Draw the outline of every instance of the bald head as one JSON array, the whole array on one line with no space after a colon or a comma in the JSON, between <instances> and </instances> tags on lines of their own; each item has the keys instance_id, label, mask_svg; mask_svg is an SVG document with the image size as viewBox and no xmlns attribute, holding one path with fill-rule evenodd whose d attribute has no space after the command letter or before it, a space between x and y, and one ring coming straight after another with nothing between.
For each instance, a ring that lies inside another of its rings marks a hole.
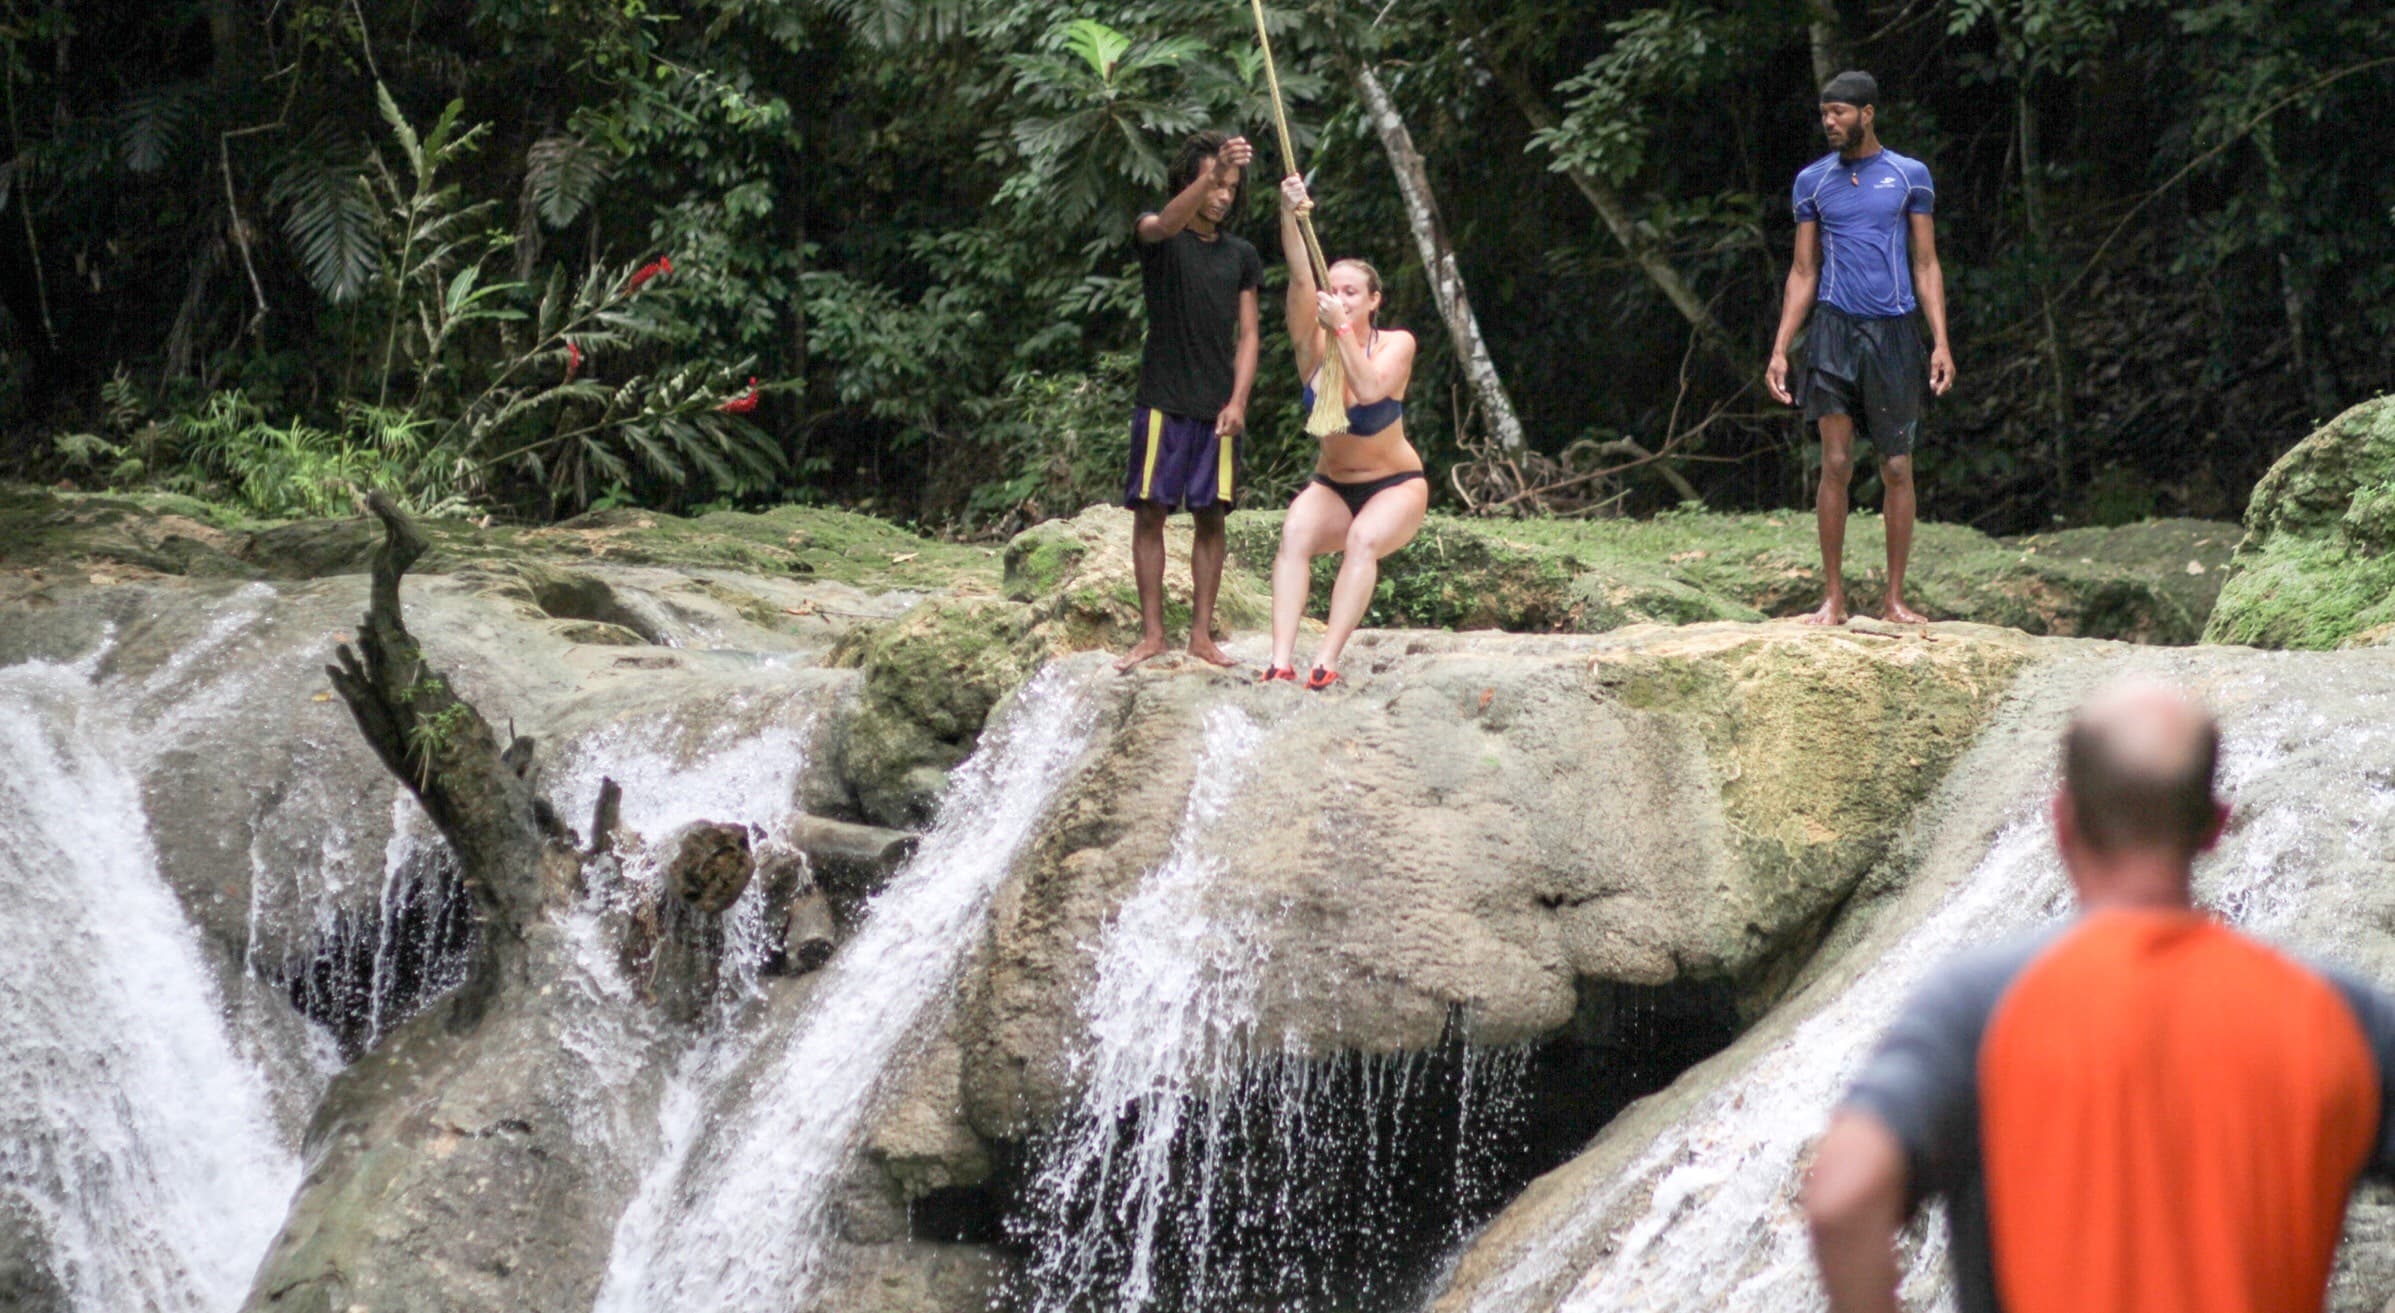
<instances>
[{"instance_id":1,"label":"bald head","mask_svg":"<svg viewBox=\"0 0 2395 1313\"><path fill-rule=\"evenodd\" d=\"M2100 692L2077 711L2065 736L2063 785L2079 840L2096 856L2144 852L2188 859L2208 845L2221 812L2212 792L2220 739L2217 724L2205 708L2176 689L2148 681L2117 684Z\"/></svg>"}]
</instances>

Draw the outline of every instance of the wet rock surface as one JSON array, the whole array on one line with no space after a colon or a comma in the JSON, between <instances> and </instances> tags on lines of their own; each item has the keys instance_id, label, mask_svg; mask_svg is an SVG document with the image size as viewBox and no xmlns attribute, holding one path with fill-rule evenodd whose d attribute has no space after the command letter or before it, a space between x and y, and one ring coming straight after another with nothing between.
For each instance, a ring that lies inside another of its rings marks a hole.
<instances>
[{"instance_id":1,"label":"wet rock surface","mask_svg":"<svg viewBox=\"0 0 2395 1313\"><path fill-rule=\"evenodd\" d=\"M2373 779L2394 764L2395 661L2377 652L2273 659L2236 651L2094 648L2056 654L2015 685L1992 722L1860 885L1786 1000L1730 1046L1609 1124L1576 1159L1537 1181L1474 1241L1432 1306L1437 1313L1616 1308L1636 1290L1647 1308L1787 1307L1817 1297L1796 1197L1813 1139L1846 1079L1921 972L1954 952L2066 916L2069 907L2043 809L2055 781L2058 737L2073 705L2105 682L2132 673L2176 681L2202 694L2222 713L2228 741L2223 783L2238 817L2219 852L2198 866L2198 900L2266 938L2395 982L2395 938L2385 931L2395 898L2379 858L2326 836L2395 826L2383 797L2367 787L2318 788L2325 779ZM2378 1310L2395 1291L2381 1256L2387 1224L2383 1192L2368 1192L2352 1216L2333 1308ZM1924 1246L1917 1226L1907 1247L1906 1298L1927 1303L1945 1283L1942 1246Z\"/></svg>"},{"instance_id":2,"label":"wet rock surface","mask_svg":"<svg viewBox=\"0 0 2395 1313\"><path fill-rule=\"evenodd\" d=\"M1574 1015L1580 982L1727 981L1758 1013L1904 817L1964 747L2034 648L2007 631L1941 625L1924 634L1716 624L1581 638L1368 634L1351 653L1351 690L1325 698L1191 670L1137 679L1085 785L1060 807L993 923L989 973L967 1004L965 1106L978 1131L1006 1137L1054 1117L1071 1095L1069 1055L1085 1043L1075 1005L1090 976L1087 949L1144 875L1162 865L1217 713L1260 724L1263 738L1213 833L1230 896L1271 909L1259 1030L1315 1052L1430 1050L1461 1008L1474 1041L1498 1046L1557 1033ZM1858 759L1858 738L1887 749Z\"/></svg>"},{"instance_id":3,"label":"wet rock surface","mask_svg":"<svg viewBox=\"0 0 2395 1313\"><path fill-rule=\"evenodd\" d=\"M1017 1271L1036 1250L1002 1219L1087 1082L1096 946L1166 864L1205 778L1229 792L1204 834L1212 894L1254 937L1253 1053L1231 1082L1377 1081L1472 1053L1518 1052L1531 1092L1668 1052L1641 1090L1740 1035L1537 1182L1463 1256L1439 1309L1510 1309L1613 1290L1599 1264L1668 1192L1657 1157L1954 896L2038 790L2060 714L2107 672L2137 666L2197 682L2257 739L2255 845L2307 814L2383 829L2383 818L2334 811L2395 776L2344 727L2395 722L2395 669L2383 651L2298 659L2235 651L2148 651L1963 623L1822 631L1758 619L1817 600L1808 517L1680 516L1641 526L1438 522L1392 569L1379 616L1552 632L1365 631L1333 694L1251 685L1275 516L1241 513L1223 611L1246 671L1219 672L1178 654L1121 677L1087 654L1067 663L1102 706L1091 748L1002 886L938 1023L891 1068L838 1199L824 1310L952 1313L1028 1305ZM803 735L804 763L767 779L727 771L708 796L756 801L754 879L692 881L721 941L761 889L774 910L747 950L782 974L668 1014L567 916L539 930L531 974L470 1028L433 1006L450 940L392 950L410 889L441 889L437 840L324 687L324 654L356 624L370 539L345 523L240 527L190 507L11 493L0 499L0 661L87 661L151 726L139 777L165 876L245 1009L295 1003L267 1056L307 1133L311 1172L250 1307L589 1310L660 1130L656 1104L697 1037L784 1034L1009 694L1059 654L1129 642L1128 518L1110 509L1035 528L1001 555L782 513L680 522L619 512L541 531L442 530L405 603L429 654L495 725L533 738L568 825L585 826L590 764L645 753L696 771L758 734ZM1915 601L2036 631L2186 642L2221 573L2222 526L2184 523L2002 542L1925 527ZM2276 881L2213 886L2231 910L2395 980L2374 856L2285 848ZM359 1057L325 1090L299 1002L363 989L391 1014L345 1040ZM1737 1215L1747 1233L1788 1225L1789 1168L1771 1167ZM0 1216L0 1277L39 1301L42 1259ZM2386 1279L2364 1259L2340 1275L2339 1310L2383 1303ZM1848 558L1867 607L1877 522L1859 517ZM1780 1258L1721 1245L1719 1272L1771 1277ZM2356 1234L2391 1228L2381 1199L2355 1210ZM413 962L412 988L372 974L385 960ZM363 976L321 970L341 943ZM662 847L677 827L628 813ZM1782 1119L1817 1126L1820 1098ZM1226 725L1255 745L1223 753Z\"/></svg>"}]
</instances>

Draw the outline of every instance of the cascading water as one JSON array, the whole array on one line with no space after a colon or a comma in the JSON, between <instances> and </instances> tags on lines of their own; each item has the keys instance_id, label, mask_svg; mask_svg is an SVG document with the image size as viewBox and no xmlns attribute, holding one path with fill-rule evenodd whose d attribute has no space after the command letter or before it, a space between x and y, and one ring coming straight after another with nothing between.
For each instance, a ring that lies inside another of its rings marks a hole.
<instances>
[{"instance_id":1,"label":"cascading water","mask_svg":"<svg viewBox=\"0 0 2395 1313\"><path fill-rule=\"evenodd\" d=\"M1512 1313L1564 1283L1564 1313L1624 1310L1806 1309L1823 1307L1803 1222L1793 1206L1810 1143L1871 1045L1924 974L1959 950L2065 915L2070 905L2044 807L2054 782L2050 769L2018 784L2007 819L1974 867L1936 909L1890 939L1867 943L1872 960L1844 988L1676 1122L1501 1273L1481 1283L1468 1307L1476 1313ZM2198 868L2198 898L2251 931L2332 952L2317 926L2295 925L2298 910L2334 896L2319 886L2338 877L2326 866L2360 834L2395 835L2395 788L2322 789L2322 782L2395 766L2395 729L2383 709L2365 717L2312 705L2300 681L2288 679L2224 693L2227 747L2221 779L2240 816L2218 853ZM1931 1216L1911 1229L1904 1294L1946 1308L1943 1227Z\"/></svg>"},{"instance_id":2,"label":"cascading water","mask_svg":"<svg viewBox=\"0 0 2395 1313\"><path fill-rule=\"evenodd\" d=\"M1090 1048L1076 1056L1079 1096L1068 1118L1033 1146L1033 1174L1009 1229L1028 1254L1010 1304L1037 1313L1102 1310L1383 1309L1416 1303L1431 1261L1497 1204L1495 1164L1519 1148L1528 1048L1485 1050L1454 1042L1433 1053L1316 1056L1259 1031L1258 1001L1283 907L1239 896L1216 830L1268 734L1238 710L1218 707L1207 715L1195 781L1164 859L1125 904L1098 946L1093 985L1084 1005Z\"/></svg>"},{"instance_id":3,"label":"cascading water","mask_svg":"<svg viewBox=\"0 0 2395 1313\"><path fill-rule=\"evenodd\" d=\"M34 662L0 670L0 1198L24 1213L43 1253L38 1259L75 1309L91 1313L138 1309L219 1313L237 1306L298 1182L300 1164L276 1133L267 1083L228 1029L225 1006L190 925L158 874L122 707L94 688L98 655L71 666Z\"/></svg>"},{"instance_id":4,"label":"cascading water","mask_svg":"<svg viewBox=\"0 0 2395 1313\"><path fill-rule=\"evenodd\" d=\"M910 863L871 904L862 927L829 965L794 1028L757 1046L728 1045L700 1056L666 1092L661 1110L664 1151L621 1220L597 1309L630 1313L667 1307L695 1312L805 1306L826 1273L830 1201L889 1072L947 992L998 888L1082 753L1095 725L1095 705L1082 676L1052 667L1026 685L955 778L939 819Z\"/></svg>"}]
</instances>

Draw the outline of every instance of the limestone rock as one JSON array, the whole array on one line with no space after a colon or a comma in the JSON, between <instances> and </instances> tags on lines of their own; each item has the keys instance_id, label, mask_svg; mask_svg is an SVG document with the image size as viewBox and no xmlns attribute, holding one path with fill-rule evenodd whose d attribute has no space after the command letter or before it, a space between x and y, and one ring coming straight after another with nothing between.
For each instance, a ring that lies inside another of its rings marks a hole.
<instances>
[{"instance_id":1,"label":"limestone rock","mask_svg":"<svg viewBox=\"0 0 2395 1313\"><path fill-rule=\"evenodd\" d=\"M828 901L820 891L810 890L790 900L784 926L783 949L789 975L802 975L818 970L828 962L836 950L838 939L836 926Z\"/></svg>"},{"instance_id":2,"label":"limestone rock","mask_svg":"<svg viewBox=\"0 0 2395 1313\"><path fill-rule=\"evenodd\" d=\"M867 1151L910 1201L938 1189L979 1185L990 1178L993 1165L988 1147L961 1119L962 1050L953 1035L943 1035L931 1044L889 1112L876 1123Z\"/></svg>"},{"instance_id":3,"label":"limestone rock","mask_svg":"<svg viewBox=\"0 0 2395 1313\"><path fill-rule=\"evenodd\" d=\"M610 1076L591 1067L592 1035L622 1030L634 1018L602 1011L603 990L578 987L570 948L544 927L532 946L537 978L557 982L554 990L510 989L476 1025L455 1026L446 1005L425 1012L334 1080L307 1135L308 1170L283 1230L262 1263L247 1313L338 1313L353 1307L436 1311L588 1309L595 1299L618 1217L637 1179L630 1163L612 1158L608 1141L577 1130L615 1117Z\"/></svg>"},{"instance_id":4,"label":"limestone rock","mask_svg":"<svg viewBox=\"0 0 2395 1313\"><path fill-rule=\"evenodd\" d=\"M981 1246L908 1242L847 1248L840 1256L820 1298L820 1308L858 1313L984 1313L993 1306L1003 1269L998 1259Z\"/></svg>"},{"instance_id":5,"label":"limestone rock","mask_svg":"<svg viewBox=\"0 0 2395 1313\"><path fill-rule=\"evenodd\" d=\"M52 1266L50 1251L40 1229L21 1202L11 1197L0 1197L0 1307L16 1313L71 1313L73 1305Z\"/></svg>"},{"instance_id":6,"label":"limestone rock","mask_svg":"<svg viewBox=\"0 0 2395 1313\"><path fill-rule=\"evenodd\" d=\"M1033 618L1030 608L994 597L924 601L895 622L848 641L834 656L835 663L858 666L864 671L859 706L843 732L840 760L858 812L875 823L915 829L928 819L946 770L968 755L992 707L1035 669L1040 655L1030 640Z\"/></svg>"},{"instance_id":7,"label":"limestone rock","mask_svg":"<svg viewBox=\"0 0 2395 1313\"><path fill-rule=\"evenodd\" d=\"M2247 535L2235 558L2237 573L2226 586L2205 634L2207 641L2277 648L2320 649L2379 644L2395 621L2395 395L2361 403L2330 421L2287 452L2255 486L2246 514Z\"/></svg>"},{"instance_id":8,"label":"limestone rock","mask_svg":"<svg viewBox=\"0 0 2395 1313\"><path fill-rule=\"evenodd\" d=\"M1096 504L1070 520L1050 521L1029 528L1009 542L1004 557L1004 593L1009 599L1032 606L1050 652L1129 647L1141 633L1139 604L1131 557L1132 514L1120 507ZM1226 569L1216 611L1216 637L1269 624L1269 584L1259 586L1254 570L1269 574L1270 552L1245 562L1249 570ZM1189 557L1192 533L1187 515L1171 517L1166 531L1165 620L1176 645L1185 640L1190 622L1191 584Z\"/></svg>"},{"instance_id":9,"label":"limestone rock","mask_svg":"<svg viewBox=\"0 0 2395 1313\"><path fill-rule=\"evenodd\" d=\"M2047 818L2061 730L2073 706L2104 683L2131 674L2177 682L2209 700L2225 722L2224 783L2240 823L2197 871L2197 899L2270 939L2385 981L2395 961L2381 857L2323 837L2373 823L2382 809L2366 789L2321 789L2322 778L2380 771L2390 745L2359 710L2395 694L2395 666L2378 653L2308 654L2259 669L2249 653L2201 649L2166 652L2093 644L2056 650L2016 680L2001 709L1861 882L1783 1002L1728 1047L1608 1124L1578 1157L1538 1180L1475 1237L1430 1305L1434 1313L1507 1313L1522 1308L1621 1307L1626 1289L1653 1292L1639 1304L1666 1313L1734 1307L1787 1308L1817 1297L1803 1221L1793 1205L1810 1148L1862 1050L1875 1041L1923 971L1953 953L2040 925L2068 909ZM2348 1220L2348 1241L2330 1306L2343 1313L2368 1313L2395 1292L2385 1260L2386 1194L2367 1192ZM1931 1307L1945 1279L1941 1248L1908 1244L1907 1307Z\"/></svg>"},{"instance_id":10,"label":"limestone rock","mask_svg":"<svg viewBox=\"0 0 2395 1313\"><path fill-rule=\"evenodd\" d=\"M1820 559L1809 512L1742 513L1674 512L1644 520L1508 521L1431 516L1412 546L1382 562L1382 581L1365 621L1370 625L1597 632L1635 623L1678 623L1791 615L1811 610L1821 599ZM1936 618L2015 627L2029 633L2179 644L2197 639L2236 528L2197 521L2166 521L2000 542L1961 525L1919 524L1907 583L1911 601ZM1878 516L1860 511L1849 520L1845 567L1851 602L1861 614L1877 609L1884 591L1884 535ZM1232 516L1233 559L1252 568L1268 567L1279 532L1278 512L1245 512ZM1336 562L1326 557L1315 564L1313 611L1324 606Z\"/></svg>"},{"instance_id":11,"label":"limestone rock","mask_svg":"<svg viewBox=\"0 0 2395 1313\"><path fill-rule=\"evenodd\" d=\"M1825 632L1792 625L1714 625L1577 637L1368 633L1351 652L1348 692L1323 698L1191 672L1133 682L1081 785L1057 809L995 911L987 971L965 1003L965 1109L980 1134L1010 1139L1055 1117L1072 1091L1066 1056L1083 1042L1080 1005L1102 929L1171 848L1215 717L1242 716L1261 728L1261 745L1245 760L1206 767L1236 773L1232 799L1207 829L1206 857L1223 865L1216 894L1260 924L1258 1032L1314 1052L1428 1050L1458 1013L1475 1041L1498 1045L1553 1034L1572 1018L1582 982L1731 981L1759 1011L1882 848L1893 825L1932 787L2033 651L2008 631L1940 625L1925 633ZM1867 759L1852 749L1858 733L1897 750Z\"/></svg>"}]
</instances>

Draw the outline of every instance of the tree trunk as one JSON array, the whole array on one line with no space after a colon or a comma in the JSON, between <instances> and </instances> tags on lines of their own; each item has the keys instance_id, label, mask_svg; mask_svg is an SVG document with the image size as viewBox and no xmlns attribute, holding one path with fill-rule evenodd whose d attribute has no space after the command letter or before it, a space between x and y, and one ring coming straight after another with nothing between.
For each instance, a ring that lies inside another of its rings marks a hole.
<instances>
[{"instance_id":1,"label":"tree trunk","mask_svg":"<svg viewBox=\"0 0 2395 1313\"><path fill-rule=\"evenodd\" d=\"M1523 429L1480 331L1453 248L1445 232L1424 163L1393 101L1370 65L1357 65L1355 76L1369 116L1397 179L1416 246L1431 288L1476 402L1501 450L1517 454L1526 448Z\"/></svg>"},{"instance_id":2,"label":"tree trunk","mask_svg":"<svg viewBox=\"0 0 2395 1313\"><path fill-rule=\"evenodd\" d=\"M1730 335L1667 258L1641 235L1627 203L1602 179L1579 168L1565 168L1564 173L1598 213L1609 231L1666 299L1690 325L1700 339L1741 377L1759 372L1759 363L1748 360L1734 345ZM1556 127L1560 119L1517 71L1490 61L1483 62L1531 126L1543 130Z\"/></svg>"},{"instance_id":3,"label":"tree trunk","mask_svg":"<svg viewBox=\"0 0 2395 1313\"><path fill-rule=\"evenodd\" d=\"M1839 17L1836 0L1806 0L1809 17L1808 33L1816 88L1826 85L1843 67L1844 55L1839 37Z\"/></svg>"}]
</instances>

